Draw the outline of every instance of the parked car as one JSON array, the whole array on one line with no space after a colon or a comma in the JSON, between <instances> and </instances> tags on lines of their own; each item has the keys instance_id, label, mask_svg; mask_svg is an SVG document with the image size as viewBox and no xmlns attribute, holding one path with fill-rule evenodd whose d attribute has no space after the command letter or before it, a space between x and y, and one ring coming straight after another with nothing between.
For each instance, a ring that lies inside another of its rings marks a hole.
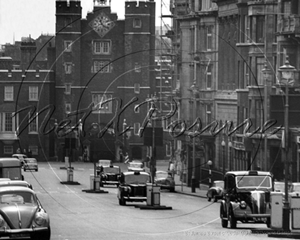
<instances>
[{"instance_id":1,"label":"parked car","mask_svg":"<svg viewBox=\"0 0 300 240\"><path fill-rule=\"evenodd\" d=\"M111 165L109 166L102 167L102 171L99 171L99 175L101 176L100 180L100 184L101 188L103 185L117 185L118 188L119 184L119 179L121 172L120 167L118 166Z\"/></svg>"},{"instance_id":2,"label":"parked car","mask_svg":"<svg viewBox=\"0 0 300 240\"><path fill-rule=\"evenodd\" d=\"M36 240L50 240L51 235L50 222L49 217L47 213L43 208L34 191L28 187L16 186L12 186L8 187L0 187L0 237L19 238L30 238Z\"/></svg>"},{"instance_id":3,"label":"parked car","mask_svg":"<svg viewBox=\"0 0 300 240\"><path fill-rule=\"evenodd\" d=\"M300 182L293 182L291 185L291 190L290 188L291 196L300 196Z\"/></svg>"},{"instance_id":4,"label":"parked car","mask_svg":"<svg viewBox=\"0 0 300 240\"><path fill-rule=\"evenodd\" d=\"M212 185L208 190L206 195L209 202L210 201L212 200L210 199L214 199L214 202L216 202L219 200L217 199L222 199L223 195L224 181L218 180L219 181L214 181Z\"/></svg>"},{"instance_id":5,"label":"parked car","mask_svg":"<svg viewBox=\"0 0 300 240\"><path fill-rule=\"evenodd\" d=\"M29 170L33 170L38 171L38 164L36 159L34 158L26 158L25 160L24 158L24 163L23 167L24 171Z\"/></svg>"},{"instance_id":6,"label":"parked car","mask_svg":"<svg viewBox=\"0 0 300 240\"><path fill-rule=\"evenodd\" d=\"M20 160L16 158L10 157L6 157L8 158L0 158L0 178L8 178L12 180L24 180L24 176L22 174L22 168Z\"/></svg>"},{"instance_id":7,"label":"parked car","mask_svg":"<svg viewBox=\"0 0 300 240\"><path fill-rule=\"evenodd\" d=\"M134 160L128 163L128 171L145 171L144 167L144 163L138 160Z\"/></svg>"},{"instance_id":8,"label":"parked car","mask_svg":"<svg viewBox=\"0 0 300 240\"><path fill-rule=\"evenodd\" d=\"M19 159L21 163L21 164L23 168L24 163L24 159L27 158L27 155L23 154L13 154L12 157L15 158Z\"/></svg>"},{"instance_id":9,"label":"parked car","mask_svg":"<svg viewBox=\"0 0 300 240\"><path fill-rule=\"evenodd\" d=\"M144 172L136 171L137 172L130 171L132 172L125 172L121 173L120 180L120 184L118 188L118 192L117 196L119 200L119 204L122 205L126 205L126 202L140 202L147 201L147 185L150 181L150 176L148 173Z\"/></svg>"},{"instance_id":10,"label":"parked car","mask_svg":"<svg viewBox=\"0 0 300 240\"><path fill-rule=\"evenodd\" d=\"M13 186L17 186L30 187L28 188L33 189L32 185L26 181L18 180L12 180L5 178L1 179L0 180L0 187L4 187L6 186L8 187Z\"/></svg>"},{"instance_id":11,"label":"parked car","mask_svg":"<svg viewBox=\"0 0 300 240\"><path fill-rule=\"evenodd\" d=\"M171 173L170 172L162 171L156 171L155 176L154 183L159 186L160 186L161 189L167 189L171 191L169 192L174 192L175 190L175 182L173 177Z\"/></svg>"},{"instance_id":12,"label":"parked car","mask_svg":"<svg viewBox=\"0 0 300 240\"><path fill-rule=\"evenodd\" d=\"M220 215L222 227L226 228L229 221L230 225L230 228L236 228L238 220L243 223L266 223L269 228L270 226L270 206L271 208L270 199L270 193L273 189L272 175L270 172L258 171L254 171L231 171L226 173L224 177L224 192L220 207Z\"/></svg>"}]
</instances>

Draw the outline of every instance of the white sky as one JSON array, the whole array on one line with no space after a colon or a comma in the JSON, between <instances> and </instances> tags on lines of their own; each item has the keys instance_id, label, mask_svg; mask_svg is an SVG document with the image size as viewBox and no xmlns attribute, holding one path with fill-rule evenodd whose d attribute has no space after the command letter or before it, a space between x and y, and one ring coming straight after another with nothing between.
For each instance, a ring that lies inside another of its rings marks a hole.
<instances>
[{"instance_id":1,"label":"white sky","mask_svg":"<svg viewBox=\"0 0 300 240\"><path fill-rule=\"evenodd\" d=\"M0 0L0 44L13 43L13 38L16 41L20 41L22 37L26 37L30 35L34 39L38 37L42 34L55 34L55 0ZM169 14L169 0L155 0L156 4L156 25L160 27L161 20L160 18L162 9L163 14ZM124 19L125 0L111 0L111 4L112 12L118 13L118 19ZM82 17L85 18L88 11L92 11L93 7L93 0L81 0L82 12ZM164 18L164 22L170 24L170 19Z\"/></svg>"}]
</instances>

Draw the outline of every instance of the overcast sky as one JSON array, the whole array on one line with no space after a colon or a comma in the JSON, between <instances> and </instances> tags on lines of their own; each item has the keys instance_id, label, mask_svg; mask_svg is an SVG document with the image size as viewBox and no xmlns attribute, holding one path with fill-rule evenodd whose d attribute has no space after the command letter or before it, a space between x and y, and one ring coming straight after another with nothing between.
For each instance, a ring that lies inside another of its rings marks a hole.
<instances>
[{"instance_id":1,"label":"overcast sky","mask_svg":"<svg viewBox=\"0 0 300 240\"><path fill-rule=\"evenodd\" d=\"M13 40L20 41L22 37L26 37L30 35L34 39L39 37L42 34L55 34L55 0L0 0L0 44L13 43ZM160 27L161 8L163 13L164 14L169 14L169 0L156 0L156 25ZM112 12L116 12L118 15L118 19L124 19L125 0L111 0L111 4ZM93 0L81 0L82 12L82 17L86 18L87 11L91 11L93 7ZM164 19L165 22L170 24L170 19Z\"/></svg>"}]
</instances>

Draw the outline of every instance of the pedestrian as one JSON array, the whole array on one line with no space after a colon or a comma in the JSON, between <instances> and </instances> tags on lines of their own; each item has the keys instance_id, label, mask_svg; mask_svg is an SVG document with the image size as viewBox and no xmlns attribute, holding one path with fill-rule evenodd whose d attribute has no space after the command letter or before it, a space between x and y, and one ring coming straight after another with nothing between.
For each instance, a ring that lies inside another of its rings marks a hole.
<instances>
[{"instance_id":1,"label":"pedestrian","mask_svg":"<svg viewBox=\"0 0 300 240\"><path fill-rule=\"evenodd\" d=\"M30 149L28 151L28 157L31 158L32 157L32 153Z\"/></svg>"},{"instance_id":2,"label":"pedestrian","mask_svg":"<svg viewBox=\"0 0 300 240\"><path fill-rule=\"evenodd\" d=\"M119 156L120 162L123 162L123 152L121 148L119 150Z\"/></svg>"},{"instance_id":3,"label":"pedestrian","mask_svg":"<svg viewBox=\"0 0 300 240\"><path fill-rule=\"evenodd\" d=\"M84 147L83 156L83 161L86 162L88 161L87 157L88 158L87 146Z\"/></svg>"}]
</instances>

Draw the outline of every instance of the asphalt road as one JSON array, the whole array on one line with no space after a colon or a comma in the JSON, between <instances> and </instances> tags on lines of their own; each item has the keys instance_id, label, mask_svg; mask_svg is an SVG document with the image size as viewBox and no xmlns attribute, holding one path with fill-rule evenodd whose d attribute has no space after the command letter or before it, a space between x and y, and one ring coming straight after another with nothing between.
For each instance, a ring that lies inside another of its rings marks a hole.
<instances>
[{"instance_id":1,"label":"asphalt road","mask_svg":"<svg viewBox=\"0 0 300 240\"><path fill-rule=\"evenodd\" d=\"M267 229L264 224L258 225L241 224L234 230L222 228L220 223L219 214L219 203L209 203L206 199L165 191L161 191L161 205L171 206L173 210L142 210L129 203L125 206L119 206L117 196L117 188L114 186L101 188L109 192L104 194L87 193L81 190L90 189L90 174L93 174L93 165L90 163L73 163L74 171L74 181L76 181L81 185L65 185L60 183L67 180L67 171L59 168L64 167L64 163L39 163L39 172L24 172L25 180L31 183L44 207L50 215L52 235L51 239L56 240L84 240L107 239L208 239L271 239L265 234L252 234L250 229L255 228ZM147 203L137 203L143 205Z\"/></svg>"}]
</instances>

